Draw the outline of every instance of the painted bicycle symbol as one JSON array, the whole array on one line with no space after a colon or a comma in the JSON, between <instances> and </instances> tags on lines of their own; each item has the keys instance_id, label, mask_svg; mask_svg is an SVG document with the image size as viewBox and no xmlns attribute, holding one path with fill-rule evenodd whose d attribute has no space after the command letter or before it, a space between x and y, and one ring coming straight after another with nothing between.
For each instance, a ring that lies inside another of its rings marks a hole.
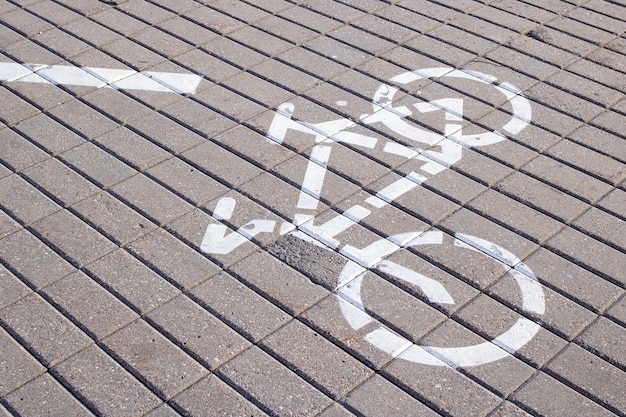
<instances>
[{"instance_id":1,"label":"painted bicycle symbol","mask_svg":"<svg viewBox=\"0 0 626 417\"><path fill-rule=\"evenodd\" d=\"M281 145L291 131L310 135L314 139L296 207L296 212L291 223L281 225L281 231L343 255L348 259L338 278L335 292L344 318L355 331L379 322L369 313L361 294L368 275L375 269L419 288L431 304L454 304L454 299L439 281L388 260L389 256L401 249L427 245L445 245L443 232L415 230L382 238L360 249L338 239L341 233L356 225L376 210L384 207L461 159L463 148L489 145L505 140L505 135L500 131L487 131L475 134L463 134L463 100L458 98L444 98L427 102L416 102L411 108L405 105L394 107L394 99L402 86L421 80L436 78L450 78L470 81L495 90L505 98L511 109L511 117L500 129L512 135L521 132L529 123L532 113L530 104L513 85L506 83L497 84L495 77L485 74L448 68L432 68L403 73L377 88L372 101L372 112L360 116L357 121L342 118L321 123L310 123L293 119L294 104L284 102L277 109L266 137ZM385 152L420 162L420 166L381 190L322 224L317 224L313 212L318 206L332 149L336 142L371 150L377 148ZM466 367L488 363L508 356L529 342L539 330L540 325L522 317L500 336L480 344L450 348L416 344L380 325L366 335L365 340L379 349L395 357L422 364ZM505 271L513 277L522 293L522 311L539 315L544 314L545 304L543 291L532 271L513 254L501 246L477 237L457 232L452 241L453 248L470 251L500 263ZM255 219L228 235L226 225L214 224L208 225L201 247L202 252L212 254L226 254L260 233L274 231L277 226L274 220ZM442 133L433 132L411 122L408 117L442 110L446 123ZM382 139L350 131L357 124L368 126L383 126L405 141ZM229 219L237 204L232 198L220 199L213 215L216 219Z\"/></svg>"}]
</instances>

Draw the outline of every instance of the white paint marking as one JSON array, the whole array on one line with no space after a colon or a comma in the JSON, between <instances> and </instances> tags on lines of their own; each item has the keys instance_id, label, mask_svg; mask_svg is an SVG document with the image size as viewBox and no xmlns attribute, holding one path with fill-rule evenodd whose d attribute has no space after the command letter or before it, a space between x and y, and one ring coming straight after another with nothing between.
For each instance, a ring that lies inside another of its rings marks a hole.
<instances>
[{"instance_id":1,"label":"white paint marking","mask_svg":"<svg viewBox=\"0 0 626 417\"><path fill-rule=\"evenodd\" d=\"M418 152L408 147L395 142L387 142L384 147L382 151L389 153L409 159L413 158L418 155Z\"/></svg>"},{"instance_id":2,"label":"white paint marking","mask_svg":"<svg viewBox=\"0 0 626 417\"><path fill-rule=\"evenodd\" d=\"M543 290L540 284L534 279L514 269L508 272L513 276L521 291L523 303L522 308L525 311L541 315L545 313L545 298Z\"/></svg>"},{"instance_id":3,"label":"white paint marking","mask_svg":"<svg viewBox=\"0 0 626 417\"><path fill-rule=\"evenodd\" d=\"M350 245L345 245L339 252L352 260L367 268L371 267L375 264L379 262L385 257L390 255L401 248L390 240L385 239L381 239L361 249L358 249Z\"/></svg>"},{"instance_id":4,"label":"white paint marking","mask_svg":"<svg viewBox=\"0 0 626 417\"><path fill-rule=\"evenodd\" d=\"M387 202L375 196L370 196L364 201L367 203L371 205L376 208L381 208L388 204Z\"/></svg>"},{"instance_id":5,"label":"white paint marking","mask_svg":"<svg viewBox=\"0 0 626 417\"><path fill-rule=\"evenodd\" d=\"M389 203L390 203L404 194L415 188L419 184L409 179L404 177L397 180L377 193L376 196L377 197Z\"/></svg>"},{"instance_id":6,"label":"white paint marking","mask_svg":"<svg viewBox=\"0 0 626 417\"><path fill-rule=\"evenodd\" d=\"M230 220L236 206L236 202L233 198L225 197L220 199L216 205L214 212L212 217L218 220Z\"/></svg>"},{"instance_id":7,"label":"white paint marking","mask_svg":"<svg viewBox=\"0 0 626 417\"><path fill-rule=\"evenodd\" d=\"M107 84L101 80L95 77L88 72L78 67L73 67L57 65L52 65L37 71L37 75L41 76L47 80L52 84L57 85L63 85L84 86L100 88L106 86Z\"/></svg>"},{"instance_id":8,"label":"white paint marking","mask_svg":"<svg viewBox=\"0 0 626 417\"><path fill-rule=\"evenodd\" d=\"M435 280L419 273L406 268L390 261L383 261L376 267L383 272L403 280L420 288L421 290L430 302L441 304L455 304L453 299L442 284Z\"/></svg>"},{"instance_id":9,"label":"white paint marking","mask_svg":"<svg viewBox=\"0 0 626 417\"><path fill-rule=\"evenodd\" d=\"M330 156L331 147L327 146L314 146L312 151L302 184L299 200L296 207L303 209L316 209L326 173L326 165Z\"/></svg>"},{"instance_id":10,"label":"white paint marking","mask_svg":"<svg viewBox=\"0 0 626 417\"><path fill-rule=\"evenodd\" d=\"M131 70L88 67L79 67L68 65L54 65L50 66L39 64L24 64L24 68L29 68L48 82L55 85L82 86L89 86L97 88L108 86L119 89L140 90L163 92L175 92L181 94L194 94L202 79L199 75L189 74L161 72L147 72L141 73ZM22 64L10 63L0 63L0 79L9 82L33 82L42 83L41 79L34 77L28 72L23 72L17 67Z\"/></svg>"},{"instance_id":11,"label":"white paint marking","mask_svg":"<svg viewBox=\"0 0 626 417\"><path fill-rule=\"evenodd\" d=\"M505 264L512 267L520 262L519 258L509 251L489 241L466 234L456 233L455 237L460 240L493 257L499 260Z\"/></svg>"},{"instance_id":12,"label":"white paint marking","mask_svg":"<svg viewBox=\"0 0 626 417\"><path fill-rule=\"evenodd\" d=\"M388 353L393 357L396 357L411 347L412 343L406 339L393 333L387 329L380 327L366 335L365 339L371 344L380 349Z\"/></svg>"},{"instance_id":13,"label":"white paint marking","mask_svg":"<svg viewBox=\"0 0 626 417\"><path fill-rule=\"evenodd\" d=\"M343 212L343 215L354 221L356 223L358 223L371 214L371 211L359 205L356 205Z\"/></svg>"},{"instance_id":14,"label":"white paint marking","mask_svg":"<svg viewBox=\"0 0 626 417\"><path fill-rule=\"evenodd\" d=\"M200 247L201 251L208 254L227 254L234 250L239 246L248 241L253 239L258 234L264 232L273 232L276 222L270 220L258 219L250 222L240 228L235 232L227 234L229 229L224 225L220 224L210 224L207 228Z\"/></svg>"},{"instance_id":15,"label":"white paint marking","mask_svg":"<svg viewBox=\"0 0 626 417\"><path fill-rule=\"evenodd\" d=\"M334 237L356 224L353 220L341 214L340 214L323 224L318 226L314 225L314 218L307 221L300 225L299 228L306 233L317 239L330 248L334 249L338 247L340 242L336 239Z\"/></svg>"},{"instance_id":16,"label":"white paint marking","mask_svg":"<svg viewBox=\"0 0 626 417\"><path fill-rule=\"evenodd\" d=\"M366 313L362 311L349 302L340 297L337 293L336 297L338 301L339 306L343 316L353 329L357 330L362 328L372 322L372 318Z\"/></svg>"},{"instance_id":17,"label":"white paint marking","mask_svg":"<svg viewBox=\"0 0 626 417\"><path fill-rule=\"evenodd\" d=\"M521 348L536 335L540 328L539 325L523 317L518 319L517 322L508 330L504 333L496 338L492 342L503 349L512 354Z\"/></svg>"}]
</instances>

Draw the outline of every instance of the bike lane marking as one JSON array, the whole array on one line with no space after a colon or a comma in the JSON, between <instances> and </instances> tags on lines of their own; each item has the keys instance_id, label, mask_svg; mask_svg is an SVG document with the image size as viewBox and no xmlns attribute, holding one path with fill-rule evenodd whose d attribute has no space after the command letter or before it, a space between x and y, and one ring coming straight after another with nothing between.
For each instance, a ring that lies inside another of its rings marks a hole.
<instances>
[{"instance_id":1,"label":"bike lane marking","mask_svg":"<svg viewBox=\"0 0 626 417\"><path fill-rule=\"evenodd\" d=\"M91 67L80 67L68 65L57 65L10 63L0 63L0 81L82 86L100 88L107 88L175 93L180 94L194 94L203 78L195 74L146 71L139 72L132 70Z\"/></svg>"}]
</instances>

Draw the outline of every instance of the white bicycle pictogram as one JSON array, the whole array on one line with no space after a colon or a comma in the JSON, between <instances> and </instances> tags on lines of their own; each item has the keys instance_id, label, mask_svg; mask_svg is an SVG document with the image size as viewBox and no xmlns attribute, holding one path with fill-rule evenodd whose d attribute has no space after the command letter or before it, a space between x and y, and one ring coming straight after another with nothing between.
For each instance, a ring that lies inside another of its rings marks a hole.
<instances>
[{"instance_id":1,"label":"white bicycle pictogram","mask_svg":"<svg viewBox=\"0 0 626 417\"><path fill-rule=\"evenodd\" d=\"M407 106L393 106L398 87L420 80L447 77L474 82L494 89L504 96L512 109L510 120L502 126L502 130L514 135L522 131L531 120L531 105L512 84L496 83L495 77L485 74L448 68L430 68L404 73L391 79L391 84L382 84L374 94L371 113L360 116L357 122L342 118L321 123L310 123L293 119L294 104L284 103L278 107L266 137L282 145L289 132L294 131L311 135L316 143L312 148L292 222L281 226L283 232L340 253L348 259L338 278L335 290L344 318L355 331L377 322L368 310L361 295L362 286L373 268L418 287L431 304L454 304L453 298L439 281L386 259L400 249L426 245L444 245L444 232L413 230L380 239L361 249L336 239L338 235L361 222L375 210L380 209L460 160L463 148L489 145L505 140L505 135L497 130L463 135L463 100L456 98L444 98L428 102L418 102L413 105L418 115L435 111L444 111L446 124L442 134L427 130L406 120L414 112ZM418 172L413 171L326 222L318 225L312 211L317 208L333 144L338 142L368 149L381 146L378 138L356 133L349 129L360 123L364 125L382 125L415 146L386 139L381 151L422 162ZM507 357L528 343L539 330L541 326L522 316L507 331L490 341L474 345L450 348L416 344L381 325L366 334L365 340L391 356L422 364L462 367L480 365ZM532 271L517 257L502 246L468 234L456 233L452 242L454 247L479 253L488 259L495 260L515 279L522 296L522 311L541 316L545 309L544 292ZM256 218L225 238L226 225L214 224L208 226L200 249L206 254L228 253L240 244L260 233L273 231L277 225L273 221ZM217 219L228 219L235 208L236 201L226 198L219 202L214 214Z\"/></svg>"}]
</instances>

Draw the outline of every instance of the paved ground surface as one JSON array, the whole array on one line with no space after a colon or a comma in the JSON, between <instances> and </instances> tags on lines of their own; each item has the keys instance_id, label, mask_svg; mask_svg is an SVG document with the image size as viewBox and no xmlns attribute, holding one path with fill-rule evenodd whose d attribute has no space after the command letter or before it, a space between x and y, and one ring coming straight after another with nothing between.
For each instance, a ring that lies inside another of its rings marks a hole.
<instances>
[{"instance_id":1,"label":"paved ground surface","mask_svg":"<svg viewBox=\"0 0 626 417\"><path fill-rule=\"evenodd\" d=\"M626 5L623 1L267 0L130 0L114 5L95 0L0 0L0 282L0 415L205 416L626 416L626 58Z\"/></svg>"}]
</instances>

